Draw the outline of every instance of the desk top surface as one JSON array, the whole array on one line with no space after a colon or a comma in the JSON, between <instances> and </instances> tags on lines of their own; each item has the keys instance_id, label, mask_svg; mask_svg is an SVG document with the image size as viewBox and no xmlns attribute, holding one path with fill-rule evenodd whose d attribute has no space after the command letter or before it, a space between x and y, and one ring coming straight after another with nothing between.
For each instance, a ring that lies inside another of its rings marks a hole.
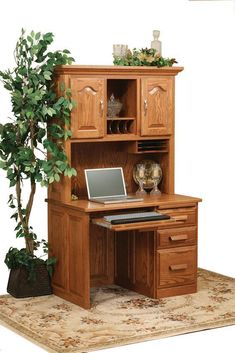
<instances>
[{"instance_id":1,"label":"desk top surface","mask_svg":"<svg viewBox=\"0 0 235 353\"><path fill-rule=\"evenodd\" d=\"M143 197L144 201L134 202L126 202L115 204L103 204L92 202L87 199L82 199L66 202L62 202L54 200L46 200L50 203L62 205L66 207L72 208L82 212L90 213L97 212L117 210L123 210L159 206L179 207L179 203L182 207L189 204L193 204L203 201L199 198L181 195L173 194L149 195L149 194Z\"/></svg>"}]
</instances>

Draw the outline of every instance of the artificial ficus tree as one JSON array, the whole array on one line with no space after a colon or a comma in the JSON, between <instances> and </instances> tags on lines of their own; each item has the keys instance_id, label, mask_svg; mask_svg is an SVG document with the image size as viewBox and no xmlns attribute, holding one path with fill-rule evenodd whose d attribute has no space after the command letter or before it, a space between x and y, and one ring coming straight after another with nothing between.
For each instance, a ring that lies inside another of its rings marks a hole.
<instances>
[{"instance_id":1,"label":"artificial ficus tree","mask_svg":"<svg viewBox=\"0 0 235 353\"><path fill-rule=\"evenodd\" d=\"M12 115L9 122L0 125L0 167L5 170L10 183L10 188L15 189L10 194L8 203L13 210L12 218L16 219L17 225L15 229L17 237L24 237L26 252L32 256L38 245L37 236L30 225L30 219L37 183L46 186L53 182L58 182L62 175L70 177L77 174L70 166L63 148L63 140L71 136L70 125L70 113L73 107L73 102L71 98L71 92L61 87L60 95L56 94L53 79L53 71L57 65L70 64L73 60L68 50L49 51L48 48L53 41L53 33L44 34L31 32L28 36L23 29L14 53L16 65L14 70L0 71L0 78L4 86L10 92L12 107ZM23 189L28 182L30 187L28 196L24 200Z\"/></svg>"}]
</instances>

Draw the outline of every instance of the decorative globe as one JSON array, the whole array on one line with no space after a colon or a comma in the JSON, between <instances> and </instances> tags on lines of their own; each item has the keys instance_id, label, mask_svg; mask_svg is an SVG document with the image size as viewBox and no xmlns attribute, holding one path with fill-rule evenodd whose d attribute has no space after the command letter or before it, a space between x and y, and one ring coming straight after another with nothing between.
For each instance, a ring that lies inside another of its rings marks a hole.
<instances>
[{"instance_id":1,"label":"decorative globe","mask_svg":"<svg viewBox=\"0 0 235 353\"><path fill-rule=\"evenodd\" d=\"M154 178L156 181L157 185L159 184L162 178L162 170L159 164L152 160L143 160L137 163L138 164L142 164L145 166L145 170L144 174L145 176L143 184L144 189L149 190L153 188L154 184ZM133 178L137 185L139 185L140 179L139 179L136 165L135 164L133 171ZM153 169L154 166L154 171Z\"/></svg>"}]
</instances>

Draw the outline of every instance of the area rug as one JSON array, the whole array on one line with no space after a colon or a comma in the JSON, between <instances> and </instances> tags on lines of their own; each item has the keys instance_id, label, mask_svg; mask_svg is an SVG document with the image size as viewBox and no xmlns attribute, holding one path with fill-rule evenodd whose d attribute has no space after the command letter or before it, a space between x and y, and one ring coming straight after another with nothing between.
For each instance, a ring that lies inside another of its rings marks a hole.
<instances>
[{"instance_id":1,"label":"area rug","mask_svg":"<svg viewBox=\"0 0 235 353\"><path fill-rule=\"evenodd\" d=\"M198 292L194 294L154 300L117 286L108 286L103 288L93 289L91 293L92 309L85 310L53 295L26 299L16 299L8 295L0 296L0 322L21 335L41 346L49 352L66 353L77 353L93 351L100 349L177 335L207 329L235 324L235 280L206 270L199 270L198 277Z\"/></svg>"}]
</instances>

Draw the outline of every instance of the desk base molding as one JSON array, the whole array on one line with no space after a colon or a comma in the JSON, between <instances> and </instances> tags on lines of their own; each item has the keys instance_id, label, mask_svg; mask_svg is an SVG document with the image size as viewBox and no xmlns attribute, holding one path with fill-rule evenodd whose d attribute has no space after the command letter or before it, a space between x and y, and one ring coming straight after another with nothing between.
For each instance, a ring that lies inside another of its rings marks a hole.
<instances>
[{"instance_id":1,"label":"desk base molding","mask_svg":"<svg viewBox=\"0 0 235 353\"><path fill-rule=\"evenodd\" d=\"M192 284L181 286L168 288L164 288L158 289L156 290L154 298L158 299L159 298L170 297L174 296L190 294L198 292L197 291L197 282Z\"/></svg>"}]
</instances>

